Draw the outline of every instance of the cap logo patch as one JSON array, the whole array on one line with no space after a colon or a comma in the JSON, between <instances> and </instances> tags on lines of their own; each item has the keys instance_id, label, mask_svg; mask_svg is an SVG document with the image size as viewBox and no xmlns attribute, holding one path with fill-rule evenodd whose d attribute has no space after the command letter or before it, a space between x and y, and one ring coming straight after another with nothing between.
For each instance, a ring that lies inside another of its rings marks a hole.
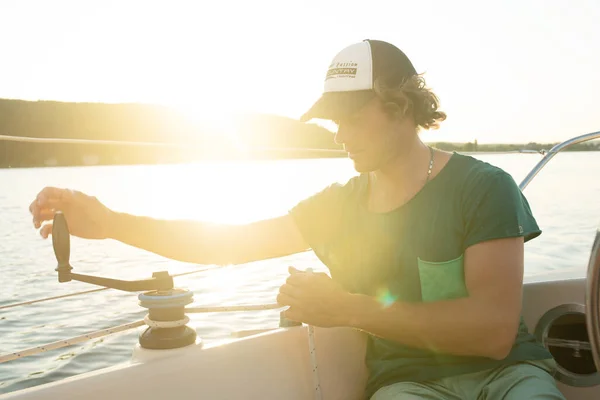
<instances>
[{"instance_id":1,"label":"cap logo patch","mask_svg":"<svg viewBox=\"0 0 600 400\"><path fill-rule=\"evenodd\" d=\"M358 63L352 62L337 62L330 65L326 75L326 80L334 78L355 78L357 73L358 68Z\"/></svg>"}]
</instances>

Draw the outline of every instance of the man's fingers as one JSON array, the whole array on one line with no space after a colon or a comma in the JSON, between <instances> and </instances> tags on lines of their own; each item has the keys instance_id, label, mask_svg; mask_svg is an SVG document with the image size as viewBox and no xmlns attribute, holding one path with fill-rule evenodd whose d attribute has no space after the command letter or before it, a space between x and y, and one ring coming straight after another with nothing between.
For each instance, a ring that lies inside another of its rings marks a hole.
<instances>
[{"instance_id":1,"label":"man's fingers","mask_svg":"<svg viewBox=\"0 0 600 400\"><path fill-rule=\"evenodd\" d=\"M287 277L286 283L297 286L304 286L308 285L312 286L315 282L319 275L312 273L298 272Z\"/></svg>"},{"instance_id":2,"label":"man's fingers","mask_svg":"<svg viewBox=\"0 0 600 400\"><path fill-rule=\"evenodd\" d=\"M56 214L56 210L52 209L41 209L43 210L36 211L34 214L32 219L35 229L39 229L42 225L43 222L52 220Z\"/></svg>"},{"instance_id":3,"label":"man's fingers","mask_svg":"<svg viewBox=\"0 0 600 400\"><path fill-rule=\"evenodd\" d=\"M56 214L56 210L52 209L43 209L38 212L36 217L35 218L37 221L41 222L53 219L55 214Z\"/></svg>"},{"instance_id":4,"label":"man's fingers","mask_svg":"<svg viewBox=\"0 0 600 400\"><path fill-rule=\"evenodd\" d=\"M43 198L52 198L60 200L65 198L72 191L68 189L48 186L49 187L45 187L39 192L37 197L38 199Z\"/></svg>"},{"instance_id":5,"label":"man's fingers","mask_svg":"<svg viewBox=\"0 0 600 400\"><path fill-rule=\"evenodd\" d=\"M286 283L280 287L279 292L293 298L299 298L303 297L304 291L294 286L290 285Z\"/></svg>"},{"instance_id":6,"label":"man's fingers","mask_svg":"<svg viewBox=\"0 0 600 400\"><path fill-rule=\"evenodd\" d=\"M56 211L64 211L73 196L73 192L69 190L52 187L47 187L39 192L34 201L30 204L29 209L30 212L33 217L33 224L36 229L40 228L43 222L53 219Z\"/></svg>"},{"instance_id":7,"label":"man's fingers","mask_svg":"<svg viewBox=\"0 0 600 400\"><path fill-rule=\"evenodd\" d=\"M277 303L281 306L291 306L297 304L297 300L290 296L284 293L280 292L277 297Z\"/></svg>"},{"instance_id":8,"label":"man's fingers","mask_svg":"<svg viewBox=\"0 0 600 400\"><path fill-rule=\"evenodd\" d=\"M52 223L48 223L48 224L43 225L40 230L40 234L42 238L46 239L52 232Z\"/></svg>"},{"instance_id":9,"label":"man's fingers","mask_svg":"<svg viewBox=\"0 0 600 400\"><path fill-rule=\"evenodd\" d=\"M301 309L300 309L296 307L290 307L290 308L283 312L286 319L297 322L304 322L303 319L305 319L305 316Z\"/></svg>"},{"instance_id":10,"label":"man's fingers","mask_svg":"<svg viewBox=\"0 0 600 400\"><path fill-rule=\"evenodd\" d=\"M35 215L35 213L42 209L47 208L56 208L60 207L71 200L73 196L73 191L66 189L61 189L53 187L46 187L38 193L35 199L30 205L29 209L31 213Z\"/></svg>"},{"instance_id":11,"label":"man's fingers","mask_svg":"<svg viewBox=\"0 0 600 400\"><path fill-rule=\"evenodd\" d=\"M290 274L303 273L303 271L299 270L292 266L289 266L288 269L288 271Z\"/></svg>"}]
</instances>

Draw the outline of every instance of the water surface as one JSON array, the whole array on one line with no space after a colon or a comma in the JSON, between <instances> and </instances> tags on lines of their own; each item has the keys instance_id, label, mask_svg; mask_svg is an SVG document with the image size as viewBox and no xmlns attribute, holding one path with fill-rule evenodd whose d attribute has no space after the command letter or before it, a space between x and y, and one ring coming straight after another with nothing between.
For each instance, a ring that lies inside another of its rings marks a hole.
<instances>
[{"instance_id":1,"label":"water surface","mask_svg":"<svg viewBox=\"0 0 600 400\"><path fill-rule=\"evenodd\" d=\"M0 210L2 214L0 221L0 305L95 288L79 282L57 283L56 264L50 240L43 241L32 227L28 207L30 202L41 188L48 185L74 188L96 196L110 207L135 214L166 218L187 218L236 223L271 217L284 213L299 201L335 181L344 182L354 174L351 163L345 159L240 162L212 162L178 165L81 167L0 170ZM526 246L526 276L554 271L573 270L584 274L595 230L600 220L600 153L584 152L558 154L525 191L543 234ZM140 319L147 313L137 305L136 294L111 290L0 311L0 355ZM193 290L196 306L274 303L277 289L285 279L288 266L324 268L311 252L283 258L219 269L176 279L176 285ZM25 358L0 364L0 393L48 382L128 360L141 328ZM174 273L192 270L203 266L180 263L112 241L93 241L71 238L71 262L77 272L123 279L140 279L150 277L153 271L167 270ZM278 311L254 312L193 315L191 324L206 342L227 338L234 331L278 326ZM475 156L504 168L519 182L541 157L528 154L481 154Z\"/></svg>"}]
</instances>

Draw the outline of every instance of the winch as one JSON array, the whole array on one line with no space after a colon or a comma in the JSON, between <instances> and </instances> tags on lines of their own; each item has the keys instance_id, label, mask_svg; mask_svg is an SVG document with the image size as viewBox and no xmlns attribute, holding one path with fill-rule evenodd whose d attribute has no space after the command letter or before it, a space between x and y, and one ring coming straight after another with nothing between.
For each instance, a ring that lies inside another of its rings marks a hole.
<instances>
[{"instance_id":1,"label":"winch","mask_svg":"<svg viewBox=\"0 0 600 400\"><path fill-rule=\"evenodd\" d=\"M143 291L138 297L140 306L146 308L149 312L144 321L149 327L140 334L138 340L141 347L148 349L173 349L187 346L196 342L197 335L194 329L186 325L189 321L186 311L185 306L193 302L193 293L187 289L174 287L173 277L166 271L153 272L152 278L129 281L75 273L70 263L70 234L65 216L62 212L57 212L53 218L52 237L53 247L57 262L58 281L62 283L74 280L123 291L134 292Z\"/></svg>"}]
</instances>

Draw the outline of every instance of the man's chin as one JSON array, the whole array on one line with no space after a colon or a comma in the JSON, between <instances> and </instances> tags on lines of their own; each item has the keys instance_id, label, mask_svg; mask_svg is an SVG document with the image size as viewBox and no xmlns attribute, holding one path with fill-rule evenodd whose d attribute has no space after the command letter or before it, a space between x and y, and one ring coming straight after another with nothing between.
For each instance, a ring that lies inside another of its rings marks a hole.
<instances>
[{"instance_id":1,"label":"man's chin","mask_svg":"<svg viewBox=\"0 0 600 400\"><path fill-rule=\"evenodd\" d=\"M352 159L354 168L358 173L364 173L371 172L374 170L373 165L370 164L361 160L355 160L357 159L353 160Z\"/></svg>"}]
</instances>

